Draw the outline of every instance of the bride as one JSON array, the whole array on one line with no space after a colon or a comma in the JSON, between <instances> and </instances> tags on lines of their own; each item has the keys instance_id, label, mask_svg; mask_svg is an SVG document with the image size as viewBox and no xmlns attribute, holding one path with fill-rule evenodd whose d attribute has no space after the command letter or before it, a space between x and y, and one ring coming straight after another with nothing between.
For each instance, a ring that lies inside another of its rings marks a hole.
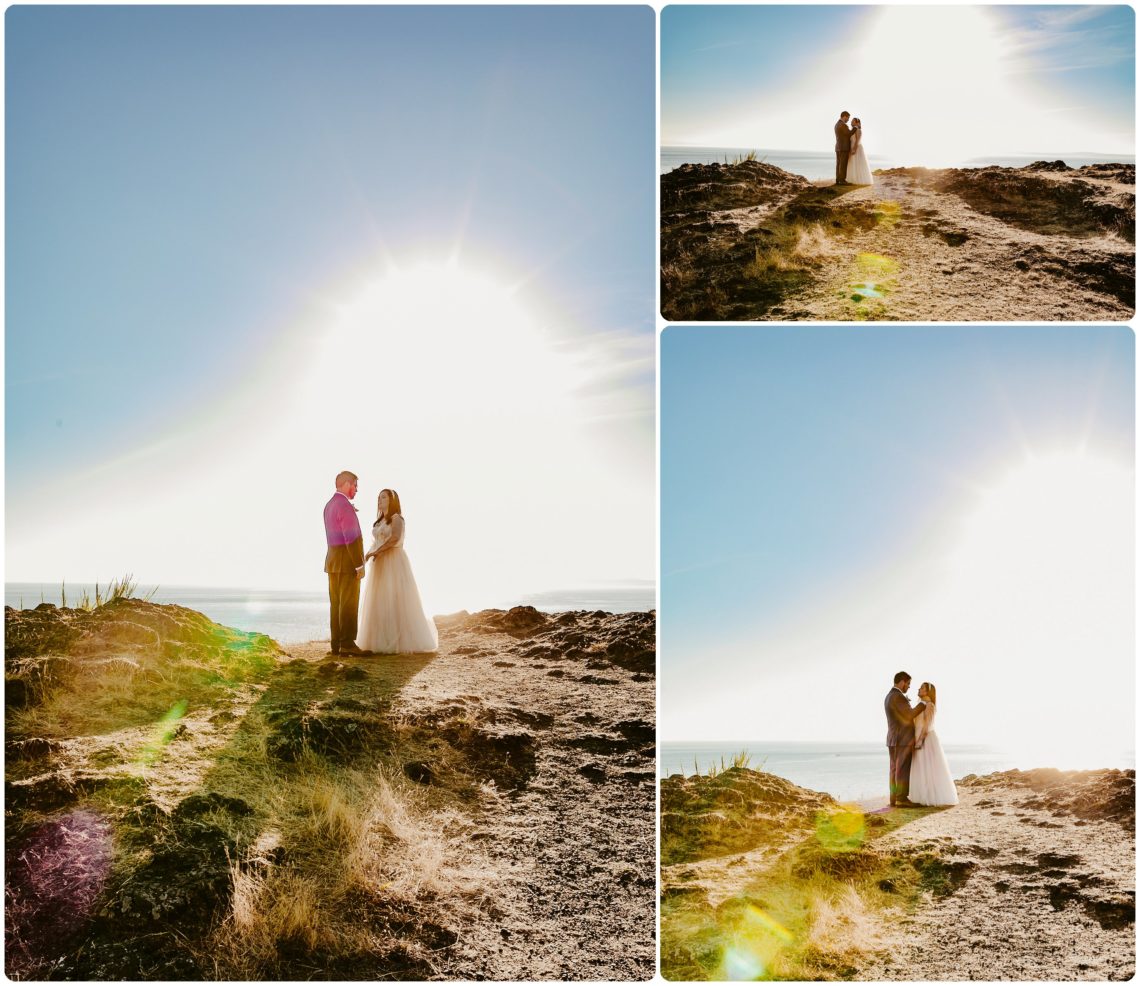
<instances>
[{"instance_id":1,"label":"bride","mask_svg":"<svg viewBox=\"0 0 1140 986\"><path fill-rule=\"evenodd\" d=\"M917 804L946 806L958 804L958 797L948 764L933 726L936 713L936 690L933 684L926 682L919 687L918 697L925 701L925 707L915 720L915 748L910 773L909 800Z\"/></svg>"},{"instance_id":2,"label":"bride","mask_svg":"<svg viewBox=\"0 0 1140 986\"><path fill-rule=\"evenodd\" d=\"M365 557L365 562L372 560L361 603L360 628L357 643L362 650L382 654L435 652L438 648L438 634L433 621L425 614L407 554L403 548L405 527L398 495L393 490L385 489L379 494L371 547Z\"/></svg>"},{"instance_id":3,"label":"bride","mask_svg":"<svg viewBox=\"0 0 1140 986\"><path fill-rule=\"evenodd\" d=\"M860 118L853 118L852 123L850 154L846 177L849 183L860 185L873 185L874 181L863 144L863 137Z\"/></svg>"}]
</instances>

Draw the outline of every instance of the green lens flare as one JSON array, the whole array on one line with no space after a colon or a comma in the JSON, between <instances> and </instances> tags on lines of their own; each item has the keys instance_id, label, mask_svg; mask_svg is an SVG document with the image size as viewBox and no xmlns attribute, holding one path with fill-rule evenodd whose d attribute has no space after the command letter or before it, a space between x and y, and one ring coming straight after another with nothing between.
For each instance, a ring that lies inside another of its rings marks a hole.
<instances>
[{"instance_id":1,"label":"green lens flare","mask_svg":"<svg viewBox=\"0 0 1140 986\"><path fill-rule=\"evenodd\" d=\"M172 738L178 726L188 707L188 701L180 700L156 723L149 738L142 748L137 759L142 766L150 766L160 757Z\"/></svg>"}]
</instances>

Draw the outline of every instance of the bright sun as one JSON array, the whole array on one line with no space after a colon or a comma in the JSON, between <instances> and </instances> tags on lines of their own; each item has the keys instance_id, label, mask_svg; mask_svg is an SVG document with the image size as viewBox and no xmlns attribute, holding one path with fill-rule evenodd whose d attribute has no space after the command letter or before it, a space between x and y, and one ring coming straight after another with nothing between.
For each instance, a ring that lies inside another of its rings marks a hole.
<instances>
[{"instance_id":1,"label":"bright sun","mask_svg":"<svg viewBox=\"0 0 1140 986\"><path fill-rule=\"evenodd\" d=\"M938 602L935 619L947 648L947 674L960 678L963 695L973 690L981 726L1011 747L1028 746L1053 766L1076 765L1104 758L1106 737L1131 734L1131 723L1104 722L1104 703L1072 701L1073 695L1084 689L1131 695L1132 678L1125 679L1132 662L1134 632L1130 618L1134 589L1133 472L1118 461L1073 451L1031 456L993 482L964 519L949 561L947 582Z\"/></svg>"},{"instance_id":2,"label":"bright sun","mask_svg":"<svg viewBox=\"0 0 1140 986\"><path fill-rule=\"evenodd\" d=\"M866 34L863 43L854 50L845 95L868 128L868 145L873 151L902 158L909 163L933 166L955 159L1009 149L1010 127L1020 127L1017 117L1024 100L1015 83L1009 52L992 12L980 7L886 6L881 8ZM991 112L996 105L1002 108L1000 114Z\"/></svg>"},{"instance_id":3,"label":"bright sun","mask_svg":"<svg viewBox=\"0 0 1140 986\"><path fill-rule=\"evenodd\" d=\"M308 475L330 476L349 467L362 478L357 504L364 528L371 524L377 491L386 486L399 491L408 523L408 548L425 601L433 613L475 607L545 589L582 585L627 564L628 539L619 537L592 547L564 520L578 512L582 487L604 483L603 464L585 428L592 368L581 344L570 345L556 309L469 265L446 262L395 267L350 289L314 330L309 363L296 389L279 459L291 456Z\"/></svg>"},{"instance_id":4,"label":"bright sun","mask_svg":"<svg viewBox=\"0 0 1140 986\"><path fill-rule=\"evenodd\" d=\"M1071 452L1028 457L985 491L973 512L967 517L953 563L958 572L973 576L987 593L1007 600L1023 598L1060 603L1068 607L1090 607L1126 579L1130 553L1119 522L1129 514L1133 481L1131 471L1115 461Z\"/></svg>"},{"instance_id":5,"label":"bright sun","mask_svg":"<svg viewBox=\"0 0 1140 986\"><path fill-rule=\"evenodd\" d=\"M556 327L527 307L517 291L480 272L452 262L393 268L357 290L348 301L336 307L337 316L325 330L323 351L308 378L316 400L334 401L343 390L346 371L371 382L368 393L383 393L387 403L410 402L421 421L425 415L447 417L453 429L462 430L464 417L454 412L468 400L467 411L476 418L514 411L525 402L531 418L565 412L564 400L576 383L573 364L555 352Z\"/></svg>"}]
</instances>

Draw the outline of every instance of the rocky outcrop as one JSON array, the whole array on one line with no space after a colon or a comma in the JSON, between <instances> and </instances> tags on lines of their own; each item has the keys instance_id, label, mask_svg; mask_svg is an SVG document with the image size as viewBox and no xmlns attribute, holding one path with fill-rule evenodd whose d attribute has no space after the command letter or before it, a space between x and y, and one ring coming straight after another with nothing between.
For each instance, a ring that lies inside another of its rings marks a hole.
<instances>
[{"instance_id":1,"label":"rocky outcrop","mask_svg":"<svg viewBox=\"0 0 1140 986\"><path fill-rule=\"evenodd\" d=\"M137 677L141 684L148 674L168 673L171 666L195 664L214 669L217 674L242 676L264 670L285 652L266 635L247 633L218 625L200 613L178 605L161 605L126 597L91 610L61 608L44 602L31 611L5 607L5 703L11 709L39 704L59 686L73 684L82 676L102 677L110 670Z\"/></svg>"},{"instance_id":2,"label":"rocky outcrop","mask_svg":"<svg viewBox=\"0 0 1140 986\"><path fill-rule=\"evenodd\" d=\"M971 169L887 169L880 173L884 176L908 176L919 185L955 194L977 211L994 217L1019 228L1042 234L1080 238L1115 233L1131 242L1135 241L1135 171L1132 165L1091 166L1074 170L1059 162L1040 162L1018 169L995 167Z\"/></svg>"},{"instance_id":3,"label":"rocky outcrop","mask_svg":"<svg viewBox=\"0 0 1140 986\"><path fill-rule=\"evenodd\" d=\"M769 204L810 187L810 182L804 177L787 172L775 166L757 161L745 161L735 164L685 164L663 177L661 209L663 217L698 212L713 212Z\"/></svg>"},{"instance_id":4,"label":"rocky outcrop","mask_svg":"<svg viewBox=\"0 0 1140 986\"><path fill-rule=\"evenodd\" d=\"M790 837L814 830L819 812L839 807L830 795L806 790L780 777L741 767L733 767L712 776L671 776L661 781L661 857L663 865L706 859L786 843Z\"/></svg>"},{"instance_id":5,"label":"rocky outcrop","mask_svg":"<svg viewBox=\"0 0 1140 986\"><path fill-rule=\"evenodd\" d=\"M514 656L531 663L547 661L584 662L586 668L594 670L615 666L632 671L653 674L656 664L656 621L654 612L611 613L578 611L547 615L529 606L508 610L486 610L466 617L458 626L480 633L505 633L521 641L513 651ZM477 649L473 648L467 650L475 657Z\"/></svg>"},{"instance_id":6,"label":"rocky outcrop","mask_svg":"<svg viewBox=\"0 0 1140 986\"><path fill-rule=\"evenodd\" d=\"M958 782L960 786L981 790L1003 790L1026 793L1015 802L1019 807L1075 817L1084 821L1113 821L1134 834L1136 800L1135 771L1113 769L1089 771L1063 771L1052 768L1040 768L1026 771L1012 770L981 776L969 775Z\"/></svg>"}]
</instances>

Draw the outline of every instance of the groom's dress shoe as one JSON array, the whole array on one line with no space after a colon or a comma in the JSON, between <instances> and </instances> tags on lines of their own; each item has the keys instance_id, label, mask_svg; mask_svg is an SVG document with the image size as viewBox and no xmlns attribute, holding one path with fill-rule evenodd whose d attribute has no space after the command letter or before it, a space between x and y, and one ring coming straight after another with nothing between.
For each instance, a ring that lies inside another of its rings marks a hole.
<instances>
[{"instance_id":1,"label":"groom's dress shoe","mask_svg":"<svg viewBox=\"0 0 1140 986\"><path fill-rule=\"evenodd\" d=\"M363 651L353 643L342 647L340 653L355 656L364 656L366 652Z\"/></svg>"},{"instance_id":2,"label":"groom's dress shoe","mask_svg":"<svg viewBox=\"0 0 1140 986\"><path fill-rule=\"evenodd\" d=\"M913 802L908 799L903 799L895 803L895 807L912 808L921 807L918 804Z\"/></svg>"}]
</instances>

